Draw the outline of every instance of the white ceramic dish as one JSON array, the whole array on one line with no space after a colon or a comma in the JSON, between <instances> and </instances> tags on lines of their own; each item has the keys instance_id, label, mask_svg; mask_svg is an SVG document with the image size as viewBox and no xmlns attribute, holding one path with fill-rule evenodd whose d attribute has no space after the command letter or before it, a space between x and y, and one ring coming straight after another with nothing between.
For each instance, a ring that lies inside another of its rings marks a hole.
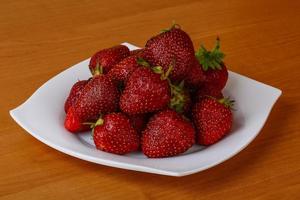
<instances>
[{"instance_id":1,"label":"white ceramic dish","mask_svg":"<svg viewBox=\"0 0 300 200\"><path fill-rule=\"evenodd\" d=\"M236 100L234 115L234 125L232 133L216 144L205 148L195 145L187 152L181 155L175 157L159 159L148 159L141 153L133 153L122 156L112 154L100 151L95 149L90 133L84 133L76 135L70 133L64 129L63 123L65 115L63 107L66 98L72 85L78 80L88 79L90 75L88 68L89 58L73 66L62 72L48 81L43 85L24 103L18 107L10 111L12 118L32 136L51 147L72 156L88 161L109 166L132 170L174 176L182 176L192 174L214 166L230 158L235 155L243 149L257 136L264 124L274 104L281 94L280 90L248 78L233 72L229 72L229 79L224 92L225 96L229 96ZM138 48L130 44L124 43L132 50Z\"/></svg>"}]
</instances>

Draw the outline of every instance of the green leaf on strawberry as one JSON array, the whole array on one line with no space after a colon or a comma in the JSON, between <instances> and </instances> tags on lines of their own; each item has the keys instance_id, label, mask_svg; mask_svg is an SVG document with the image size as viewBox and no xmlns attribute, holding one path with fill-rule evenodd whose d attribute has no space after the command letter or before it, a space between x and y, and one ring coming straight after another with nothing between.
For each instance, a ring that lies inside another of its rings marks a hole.
<instances>
[{"instance_id":1,"label":"green leaf on strawberry","mask_svg":"<svg viewBox=\"0 0 300 200\"><path fill-rule=\"evenodd\" d=\"M203 70L206 71L210 68L214 70L217 69L221 70L222 68L223 60L225 56L225 55L220 49L220 40L221 39L217 38L215 47L211 50L212 51L207 50L202 44L198 51L196 51L195 55L197 59L202 66Z\"/></svg>"}]
</instances>

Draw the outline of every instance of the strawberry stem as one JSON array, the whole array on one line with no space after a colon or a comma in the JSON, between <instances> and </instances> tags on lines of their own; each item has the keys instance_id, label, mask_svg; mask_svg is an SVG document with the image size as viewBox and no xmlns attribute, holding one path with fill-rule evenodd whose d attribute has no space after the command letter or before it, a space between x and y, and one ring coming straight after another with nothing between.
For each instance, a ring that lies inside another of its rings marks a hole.
<instances>
[{"instance_id":1,"label":"strawberry stem","mask_svg":"<svg viewBox=\"0 0 300 200\"><path fill-rule=\"evenodd\" d=\"M172 21L172 26L170 28L164 29L161 30L160 33L164 33L169 31L173 29L174 28L181 29L181 26L175 22L175 20Z\"/></svg>"},{"instance_id":2,"label":"strawberry stem","mask_svg":"<svg viewBox=\"0 0 300 200\"><path fill-rule=\"evenodd\" d=\"M99 63L99 62L98 60L95 68L93 72L94 77L95 76L104 74L103 73L103 68Z\"/></svg>"},{"instance_id":3,"label":"strawberry stem","mask_svg":"<svg viewBox=\"0 0 300 200\"><path fill-rule=\"evenodd\" d=\"M162 78L160 79L165 80L166 80L170 74L173 69L173 67L174 66L170 65L167 71L167 72L162 74Z\"/></svg>"},{"instance_id":4,"label":"strawberry stem","mask_svg":"<svg viewBox=\"0 0 300 200\"><path fill-rule=\"evenodd\" d=\"M84 122L81 124L86 125L92 125L96 123L91 122Z\"/></svg>"},{"instance_id":5,"label":"strawberry stem","mask_svg":"<svg viewBox=\"0 0 300 200\"><path fill-rule=\"evenodd\" d=\"M201 45L198 51L195 52L195 56L202 67L204 71L207 71L209 68L215 70L221 70L222 68L223 60L225 56L225 55L220 49L220 41L219 37L217 37L215 47L210 51L207 50L204 46L205 45Z\"/></svg>"},{"instance_id":6,"label":"strawberry stem","mask_svg":"<svg viewBox=\"0 0 300 200\"><path fill-rule=\"evenodd\" d=\"M181 29L181 26L178 24L177 24L175 20L172 20L172 25L170 29L176 28Z\"/></svg>"},{"instance_id":7,"label":"strawberry stem","mask_svg":"<svg viewBox=\"0 0 300 200\"><path fill-rule=\"evenodd\" d=\"M157 74L163 74L163 71L161 66L156 66L152 68L152 71Z\"/></svg>"},{"instance_id":8,"label":"strawberry stem","mask_svg":"<svg viewBox=\"0 0 300 200\"><path fill-rule=\"evenodd\" d=\"M184 81L182 81L177 85L172 84L170 80L169 83L171 90L171 100L169 104L169 107L175 110L176 112L181 113L184 111L184 106L186 102L186 95L184 93Z\"/></svg>"},{"instance_id":9,"label":"strawberry stem","mask_svg":"<svg viewBox=\"0 0 300 200\"><path fill-rule=\"evenodd\" d=\"M232 109L233 109L234 103L235 101L230 99L229 97L224 97L226 98L222 98L218 100L217 101L222 104L226 107Z\"/></svg>"},{"instance_id":10,"label":"strawberry stem","mask_svg":"<svg viewBox=\"0 0 300 200\"><path fill-rule=\"evenodd\" d=\"M91 129L93 129L95 124L96 123L90 122L84 122L80 124L85 125L89 125Z\"/></svg>"},{"instance_id":11,"label":"strawberry stem","mask_svg":"<svg viewBox=\"0 0 300 200\"><path fill-rule=\"evenodd\" d=\"M96 121L95 126L102 125L103 125L104 121L101 117Z\"/></svg>"},{"instance_id":12,"label":"strawberry stem","mask_svg":"<svg viewBox=\"0 0 300 200\"><path fill-rule=\"evenodd\" d=\"M90 128L93 129L97 126L102 125L103 125L104 121L101 115L100 115L99 119L94 123L88 122L81 123L85 125L90 125Z\"/></svg>"},{"instance_id":13,"label":"strawberry stem","mask_svg":"<svg viewBox=\"0 0 300 200\"><path fill-rule=\"evenodd\" d=\"M150 65L147 61L140 57L137 58L137 63L142 66L146 67L150 67Z\"/></svg>"},{"instance_id":14,"label":"strawberry stem","mask_svg":"<svg viewBox=\"0 0 300 200\"><path fill-rule=\"evenodd\" d=\"M163 68L160 66L158 66L152 67L152 71L157 74L160 74L161 76L161 80L168 80L169 82L168 77L170 74L173 68L171 65L170 65L166 73L164 73Z\"/></svg>"}]
</instances>

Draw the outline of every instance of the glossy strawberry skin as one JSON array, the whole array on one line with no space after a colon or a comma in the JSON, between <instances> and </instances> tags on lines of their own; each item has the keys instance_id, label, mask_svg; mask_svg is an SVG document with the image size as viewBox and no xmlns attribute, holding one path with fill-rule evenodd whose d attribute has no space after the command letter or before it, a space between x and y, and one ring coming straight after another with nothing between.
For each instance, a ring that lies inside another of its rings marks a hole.
<instances>
[{"instance_id":1,"label":"glossy strawberry skin","mask_svg":"<svg viewBox=\"0 0 300 200\"><path fill-rule=\"evenodd\" d=\"M73 105L75 104L81 93L81 92L85 86L88 82L88 80L81 80L83 81L79 81L74 84L71 89L69 95L66 100L64 106L65 113L67 113L68 109Z\"/></svg>"},{"instance_id":2,"label":"glossy strawberry skin","mask_svg":"<svg viewBox=\"0 0 300 200\"><path fill-rule=\"evenodd\" d=\"M204 71L205 79L205 84L209 86L210 87L214 87L216 91L217 90L221 91L225 86L228 79L228 72L226 67L224 64L220 67L222 67L222 69L210 69L210 68L206 71Z\"/></svg>"},{"instance_id":3,"label":"glossy strawberry skin","mask_svg":"<svg viewBox=\"0 0 300 200\"><path fill-rule=\"evenodd\" d=\"M141 66L137 63L137 57L135 56L130 56L126 58L125 58L114 66L108 73L107 75L111 78L114 83L119 85L120 84L124 84L128 81L127 80L133 71L139 67Z\"/></svg>"},{"instance_id":4,"label":"glossy strawberry skin","mask_svg":"<svg viewBox=\"0 0 300 200\"><path fill-rule=\"evenodd\" d=\"M116 111L118 109L119 93L117 88L110 79L110 78L104 75L98 75L94 77L87 83L73 108L74 110L72 114L67 113L66 120L69 119L70 122L73 122L73 124L68 123L66 127L69 131L74 132L78 132L82 130L75 131L74 127L78 127L78 125L86 122L95 122L98 118L100 114L103 114ZM73 118L70 120L71 116Z\"/></svg>"},{"instance_id":5,"label":"glossy strawberry skin","mask_svg":"<svg viewBox=\"0 0 300 200\"><path fill-rule=\"evenodd\" d=\"M201 65L199 63L195 58L193 62L193 63L188 72L186 77L185 78L185 86L192 89L196 89L202 86L205 81L205 77L204 72Z\"/></svg>"},{"instance_id":6,"label":"glossy strawberry skin","mask_svg":"<svg viewBox=\"0 0 300 200\"><path fill-rule=\"evenodd\" d=\"M149 62L153 66L161 66L166 73L171 64L174 67L169 77L174 81L180 81L184 79L190 67L193 63L194 57L194 48L191 40L187 33L186 33L179 28L174 27L167 31L162 33L154 37L147 41L143 55L143 58Z\"/></svg>"},{"instance_id":7,"label":"glossy strawberry skin","mask_svg":"<svg viewBox=\"0 0 300 200\"><path fill-rule=\"evenodd\" d=\"M226 107L222 104L217 101L216 99L208 97L200 98L200 101L194 105L193 110L193 120L196 127L197 143L201 145L211 145L217 142L230 132L232 126L233 120L233 116L230 108Z\"/></svg>"},{"instance_id":8,"label":"glossy strawberry skin","mask_svg":"<svg viewBox=\"0 0 300 200\"><path fill-rule=\"evenodd\" d=\"M93 137L96 148L107 152L121 155L132 152L137 150L139 146L139 136L135 129L131 126L129 119L124 114L120 113L112 113L104 116L104 122L102 125L98 125L94 128L93 133Z\"/></svg>"},{"instance_id":9,"label":"glossy strawberry skin","mask_svg":"<svg viewBox=\"0 0 300 200\"><path fill-rule=\"evenodd\" d=\"M171 157L182 153L188 150L195 142L195 131L191 123L184 119L183 119L181 115L172 110L164 110L154 115L150 120L145 131L143 132L141 144L143 153L148 157L152 158Z\"/></svg>"},{"instance_id":10,"label":"glossy strawberry skin","mask_svg":"<svg viewBox=\"0 0 300 200\"><path fill-rule=\"evenodd\" d=\"M123 45L118 45L110 48L104 49L99 51L92 56L89 64L89 68L92 74L94 75L95 70L98 62L100 68L101 65L104 74L108 73L109 71L112 67L123 59L129 56L130 53L129 48Z\"/></svg>"},{"instance_id":11,"label":"glossy strawberry skin","mask_svg":"<svg viewBox=\"0 0 300 200\"><path fill-rule=\"evenodd\" d=\"M166 107L169 103L171 94L170 93L170 88L167 80L162 80L159 74L154 73L150 68L140 67L133 72L129 78L120 99L120 109L124 112L130 115L140 114L158 111Z\"/></svg>"}]
</instances>

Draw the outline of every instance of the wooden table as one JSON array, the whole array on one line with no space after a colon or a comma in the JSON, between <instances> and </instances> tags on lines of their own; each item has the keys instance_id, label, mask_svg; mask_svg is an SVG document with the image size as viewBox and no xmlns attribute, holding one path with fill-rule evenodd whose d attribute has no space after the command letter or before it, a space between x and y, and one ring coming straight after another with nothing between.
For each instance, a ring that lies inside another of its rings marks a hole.
<instances>
[{"instance_id":1,"label":"wooden table","mask_svg":"<svg viewBox=\"0 0 300 200\"><path fill-rule=\"evenodd\" d=\"M2 1L0 8L0 85L1 89L0 108L0 158L0 199L166 199L300 199L300 139L299 135L300 105L300 1L258 0L245 1L235 0L220 0L204 1L190 0L170 1L156 0L149 3L138 1L80 1L29 1ZM149 37L171 24L172 20L176 20L191 36L196 47L202 42L211 47L217 35L221 37L223 49L227 55L226 62L231 70L279 88L283 90L283 96L279 99L259 136L244 150L233 158L211 169L192 175L180 178L163 176L112 168L83 161L61 153L41 143L29 135L12 120L7 112L25 101L41 84L68 67L91 56L96 50L126 41L142 46Z\"/></svg>"}]
</instances>

